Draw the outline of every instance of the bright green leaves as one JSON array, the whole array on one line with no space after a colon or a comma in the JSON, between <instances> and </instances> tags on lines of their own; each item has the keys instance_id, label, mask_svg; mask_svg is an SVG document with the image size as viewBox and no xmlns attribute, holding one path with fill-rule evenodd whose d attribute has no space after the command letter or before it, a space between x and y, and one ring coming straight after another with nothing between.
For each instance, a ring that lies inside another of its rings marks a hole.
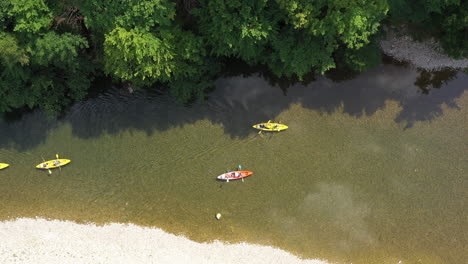
<instances>
[{"instance_id":1,"label":"bright green leaves","mask_svg":"<svg viewBox=\"0 0 468 264\"><path fill-rule=\"evenodd\" d=\"M29 57L25 50L18 46L18 42L14 36L10 34L0 31L0 63L8 67L18 63L21 65L27 65L29 62Z\"/></svg>"},{"instance_id":2,"label":"bright green leaves","mask_svg":"<svg viewBox=\"0 0 468 264\"><path fill-rule=\"evenodd\" d=\"M8 3L5 1L0 1L0 31L5 29L6 25L7 14L8 10Z\"/></svg>"},{"instance_id":3,"label":"bright green leaves","mask_svg":"<svg viewBox=\"0 0 468 264\"><path fill-rule=\"evenodd\" d=\"M111 0L103 0L101 1L85 1L80 4L81 11L85 16L85 21L86 27L92 30L101 32L106 34L119 27L129 30L135 27L149 31L161 26L164 27L171 26L175 17L175 4L167 0L123 0L119 1Z\"/></svg>"},{"instance_id":4,"label":"bright green leaves","mask_svg":"<svg viewBox=\"0 0 468 264\"><path fill-rule=\"evenodd\" d=\"M201 1L201 7L193 12L199 19L200 31L215 56L238 57L250 63L266 63L276 75L291 77L296 76L300 78L311 71L322 73L335 67L334 54L337 49L351 49L356 50L367 45L370 41L371 36L378 32L380 22L386 15L388 8L385 0L367 0L353 1L337 0L333 1L315 0L269 0L258 1L236 0L231 1L213 0Z\"/></svg>"},{"instance_id":5,"label":"bright green leaves","mask_svg":"<svg viewBox=\"0 0 468 264\"><path fill-rule=\"evenodd\" d=\"M39 104L43 109L52 114L59 112L62 108L67 106L74 100L81 100L86 96L91 80L90 74L93 69L90 65L90 63L82 58L84 49L88 47L87 41L81 36L65 33L60 35L54 32L48 32L41 37L35 40L30 49L32 53L31 60L36 66L37 73L31 82L31 88L36 91L42 99L38 98Z\"/></svg>"},{"instance_id":6,"label":"bright green leaves","mask_svg":"<svg viewBox=\"0 0 468 264\"><path fill-rule=\"evenodd\" d=\"M48 32L48 33L37 39L35 41L31 48L30 48L34 62L38 65L44 66L53 65L63 69L74 69L78 67L78 63L76 59L80 50L88 47L87 41L83 37L66 33L59 35L54 32Z\"/></svg>"},{"instance_id":7,"label":"bright green leaves","mask_svg":"<svg viewBox=\"0 0 468 264\"><path fill-rule=\"evenodd\" d=\"M81 1L79 4L80 11L84 16L84 23L87 29L93 32L92 37L100 39L105 34L111 31L115 26L115 20L119 13L123 13L126 7L126 6L118 1L103 0L101 1Z\"/></svg>"},{"instance_id":8,"label":"bright green leaves","mask_svg":"<svg viewBox=\"0 0 468 264\"><path fill-rule=\"evenodd\" d=\"M199 18L200 30L205 37L206 44L212 47L212 51L215 55L222 56L233 56L241 58L249 62L257 62L271 35L274 32L275 20L267 10L267 0L261 0L257 1L239 0L226 1L220 0L203 1L203 6L193 13Z\"/></svg>"},{"instance_id":9,"label":"bright green leaves","mask_svg":"<svg viewBox=\"0 0 468 264\"><path fill-rule=\"evenodd\" d=\"M15 19L14 31L18 32L27 33L36 33L40 31L48 28L52 21L52 15L49 9L46 4L43 0L6 0L8 4L6 5L7 11L7 15Z\"/></svg>"},{"instance_id":10,"label":"bright green leaves","mask_svg":"<svg viewBox=\"0 0 468 264\"><path fill-rule=\"evenodd\" d=\"M202 42L192 34L175 28L171 31L161 31L154 33L138 29L128 30L121 28L116 28L106 36L104 47L106 58L105 63L106 71L124 80L142 84L151 84L158 81L167 82L172 80L194 76L198 73L197 66L203 64L202 50L203 52Z\"/></svg>"},{"instance_id":11,"label":"bright green leaves","mask_svg":"<svg viewBox=\"0 0 468 264\"><path fill-rule=\"evenodd\" d=\"M106 68L107 72L111 73L124 80L144 80L148 78L159 79L165 81L169 80L175 68L174 55L173 49L167 39L162 39L149 32L142 31L137 29L129 30L122 28L116 28L107 35L105 41L104 48L106 56Z\"/></svg>"},{"instance_id":12,"label":"bright green leaves","mask_svg":"<svg viewBox=\"0 0 468 264\"><path fill-rule=\"evenodd\" d=\"M334 68L335 64L332 57L333 48L328 48L322 39L300 35L301 33L291 30L280 33L279 37L273 40L271 44L273 52L268 56L265 57L265 62L277 76L285 76L289 78L297 76L300 80L305 75L313 71L320 73L322 73L329 69Z\"/></svg>"},{"instance_id":13,"label":"bright green leaves","mask_svg":"<svg viewBox=\"0 0 468 264\"><path fill-rule=\"evenodd\" d=\"M172 21L175 17L175 4L171 2L164 0L153 0L149 1L127 0L125 4L127 4L127 8L123 14L119 15L116 19L116 25L122 27L130 28L135 27L141 27L146 30L150 30L155 27L160 26L170 26L172 23Z\"/></svg>"},{"instance_id":14,"label":"bright green leaves","mask_svg":"<svg viewBox=\"0 0 468 264\"><path fill-rule=\"evenodd\" d=\"M203 76L206 72L205 54L202 39L187 31L182 30L174 21L175 13L175 4L166 0L148 1L136 1L128 0L123 2L125 9L113 10L115 17L112 30L105 34L104 43L104 61L105 71L123 81L130 81L134 88L151 85L157 82L173 83L177 85L169 85L176 95L183 101L189 100L192 95L197 94L201 91L197 85L184 85L194 81L201 81Z\"/></svg>"},{"instance_id":15,"label":"bright green leaves","mask_svg":"<svg viewBox=\"0 0 468 264\"><path fill-rule=\"evenodd\" d=\"M51 114L56 114L74 100L82 99L86 94L91 81L90 72L92 68L84 58L84 51L89 45L84 37L67 33L56 33L52 27L52 14L45 0L7 0L0 3L0 22L4 31L0 33L0 111L5 111L26 106L31 108L39 107Z\"/></svg>"},{"instance_id":16,"label":"bright green leaves","mask_svg":"<svg viewBox=\"0 0 468 264\"><path fill-rule=\"evenodd\" d=\"M320 7L316 4L312 3L315 1L292 0L294 1L284 0L276 0L277 5L282 12L281 12L284 17L285 22L293 26L294 29L299 29L310 28L313 21L310 19L320 15Z\"/></svg>"},{"instance_id":17,"label":"bright green leaves","mask_svg":"<svg viewBox=\"0 0 468 264\"><path fill-rule=\"evenodd\" d=\"M388 10L388 6L385 0L371 0L349 1L342 0L330 1L323 1L317 0L313 1L307 0L297 0L293 1L285 0L275 0L285 16L285 21L296 29L304 29L306 34L310 34L315 37L323 37L331 46L338 40L349 48L357 49L369 43L369 37L377 32L381 20L385 17Z\"/></svg>"}]
</instances>

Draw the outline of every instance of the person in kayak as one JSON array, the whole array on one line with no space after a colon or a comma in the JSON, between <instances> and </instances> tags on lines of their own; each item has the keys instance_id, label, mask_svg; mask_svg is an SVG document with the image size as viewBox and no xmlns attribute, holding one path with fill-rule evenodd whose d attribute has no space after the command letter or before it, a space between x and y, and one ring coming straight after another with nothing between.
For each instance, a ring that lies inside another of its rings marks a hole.
<instances>
[{"instance_id":1,"label":"person in kayak","mask_svg":"<svg viewBox=\"0 0 468 264\"><path fill-rule=\"evenodd\" d=\"M59 165L61 162L57 160L56 160L52 163L56 166Z\"/></svg>"}]
</instances>

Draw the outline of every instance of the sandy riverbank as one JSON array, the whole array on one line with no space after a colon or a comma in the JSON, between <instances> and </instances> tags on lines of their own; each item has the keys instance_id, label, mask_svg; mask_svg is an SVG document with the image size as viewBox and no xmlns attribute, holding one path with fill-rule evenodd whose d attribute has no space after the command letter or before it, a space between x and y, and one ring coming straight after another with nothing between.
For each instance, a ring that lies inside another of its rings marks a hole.
<instances>
[{"instance_id":1,"label":"sandy riverbank","mask_svg":"<svg viewBox=\"0 0 468 264\"><path fill-rule=\"evenodd\" d=\"M71 263L75 264L84 263L159 263L225 263L287 263L328 264L319 260L303 260L281 249L244 243L238 244L224 244L218 241L210 243L198 243L181 236L170 234L156 228L150 228L133 225L113 224L102 226L96 226L92 224L78 224L66 221L21 218L13 221L0 222L0 263L4 264L13 263L33 263L38 264Z\"/></svg>"},{"instance_id":2,"label":"sandy riverbank","mask_svg":"<svg viewBox=\"0 0 468 264\"><path fill-rule=\"evenodd\" d=\"M455 59L451 58L445 54L439 44L434 39L430 39L420 42L414 40L405 32L407 31L403 28L398 29L395 28L391 29L386 29L386 38L381 41L380 44L382 50L386 55L390 56L399 61L409 62L416 67L431 71L441 70L445 68L460 69L468 68L468 59Z\"/></svg>"}]
</instances>

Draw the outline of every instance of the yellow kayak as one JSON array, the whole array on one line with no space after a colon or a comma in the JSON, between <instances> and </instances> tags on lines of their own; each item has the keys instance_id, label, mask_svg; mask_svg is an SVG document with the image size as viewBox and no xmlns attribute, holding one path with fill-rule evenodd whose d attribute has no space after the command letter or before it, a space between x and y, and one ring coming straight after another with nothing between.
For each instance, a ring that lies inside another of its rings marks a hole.
<instances>
[{"instance_id":1,"label":"yellow kayak","mask_svg":"<svg viewBox=\"0 0 468 264\"><path fill-rule=\"evenodd\" d=\"M54 159L56 160L51 160L41 163L36 166L36 168L41 169L46 169L57 168L65 165L71 162L71 160L67 159Z\"/></svg>"},{"instance_id":2,"label":"yellow kayak","mask_svg":"<svg viewBox=\"0 0 468 264\"><path fill-rule=\"evenodd\" d=\"M265 131L280 131L285 130L289 127L288 126L280 123L273 123L269 121L266 123L260 123L253 126L253 128L254 128Z\"/></svg>"},{"instance_id":3,"label":"yellow kayak","mask_svg":"<svg viewBox=\"0 0 468 264\"><path fill-rule=\"evenodd\" d=\"M9 164L4 163L0 163L0 171L1 169L5 169L5 168L9 167Z\"/></svg>"}]
</instances>

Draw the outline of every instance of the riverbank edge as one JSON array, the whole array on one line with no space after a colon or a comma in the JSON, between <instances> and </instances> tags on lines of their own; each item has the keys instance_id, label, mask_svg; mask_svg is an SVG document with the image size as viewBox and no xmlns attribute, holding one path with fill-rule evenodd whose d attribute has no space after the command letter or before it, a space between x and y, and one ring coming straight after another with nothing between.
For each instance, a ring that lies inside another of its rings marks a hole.
<instances>
[{"instance_id":1,"label":"riverbank edge","mask_svg":"<svg viewBox=\"0 0 468 264\"><path fill-rule=\"evenodd\" d=\"M383 29L385 33L385 38L380 41L380 46L384 54L393 58L398 61L407 62L418 68L430 71L437 71L445 69L463 70L468 68L468 59L454 59L445 54L437 41L433 39L428 39L420 42L413 40L408 31L405 27L394 27L390 26Z\"/></svg>"},{"instance_id":2,"label":"riverbank edge","mask_svg":"<svg viewBox=\"0 0 468 264\"><path fill-rule=\"evenodd\" d=\"M0 263L6 264L11 263L107 263L243 263L291 263L314 264L330 264L325 261L314 259L302 259L282 249L266 246L245 243L231 244L224 243L216 240L208 243L197 243L183 236L168 233L158 228L152 228L129 224L112 223L97 227L94 223L78 224L70 221L50 220L39 218L19 218L14 220L0 222L0 236L3 240L0 244Z\"/></svg>"}]
</instances>

